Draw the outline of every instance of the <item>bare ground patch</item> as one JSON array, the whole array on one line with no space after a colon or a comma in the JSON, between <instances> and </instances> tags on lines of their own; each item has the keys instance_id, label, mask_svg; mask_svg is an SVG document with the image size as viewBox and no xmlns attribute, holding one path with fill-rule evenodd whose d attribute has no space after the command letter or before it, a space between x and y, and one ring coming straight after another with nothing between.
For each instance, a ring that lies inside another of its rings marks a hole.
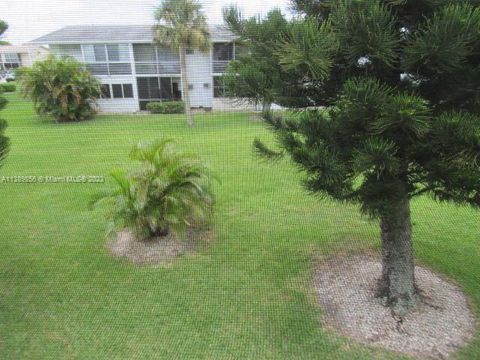
<instances>
[{"instance_id":1,"label":"bare ground patch","mask_svg":"<svg viewBox=\"0 0 480 360\"><path fill-rule=\"evenodd\" d=\"M188 229L183 236L179 237L172 233L166 236L153 238L148 240L142 241L137 240L130 231L126 230L119 232L115 238L107 243L107 248L114 257L124 258L133 263L139 265L165 265L174 261L177 257L193 253L198 246L203 242L211 238L211 233L208 231L201 231Z\"/></svg>"},{"instance_id":2,"label":"bare ground patch","mask_svg":"<svg viewBox=\"0 0 480 360\"><path fill-rule=\"evenodd\" d=\"M364 344L384 348L416 357L439 359L445 359L467 343L475 335L476 321L469 307L467 298L457 286L443 279L428 269L416 266L416 277L417 285L421 291L421 300L414 311L401 320L394 318L389 309L382 304L382 300L374 297L374 287L381 273L381 262L379 258L367 255L357 255L351 257L331 259L320 264L315 275L315 286L322 309L325 325L339 334L353 339Z\"/></svg>"}]
</instances>

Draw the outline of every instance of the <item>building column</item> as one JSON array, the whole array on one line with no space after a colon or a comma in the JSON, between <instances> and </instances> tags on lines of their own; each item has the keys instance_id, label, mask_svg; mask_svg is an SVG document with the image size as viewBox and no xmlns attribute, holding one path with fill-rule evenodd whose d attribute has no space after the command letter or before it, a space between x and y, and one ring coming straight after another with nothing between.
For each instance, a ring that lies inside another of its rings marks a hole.
<instances>
[{"instance_id":1,"label":"building column","mask_svg":"<svg viewBox=\"0 0 480 360\"><path fill-rule=\"evenodd\" d=\"M136 102L136 111L140 110L139 98L137 80L135 64L134 52L132 43L128 43L129 49L129 54L133 80L132 82L133 92L134 98Z\"/></svg>"}]
</instances>

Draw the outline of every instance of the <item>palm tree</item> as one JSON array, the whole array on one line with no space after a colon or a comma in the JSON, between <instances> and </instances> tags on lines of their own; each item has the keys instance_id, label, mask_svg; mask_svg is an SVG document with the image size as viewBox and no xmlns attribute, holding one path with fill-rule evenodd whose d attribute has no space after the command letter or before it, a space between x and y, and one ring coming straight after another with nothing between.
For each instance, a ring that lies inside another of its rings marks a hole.
<instances>
[{"instance_id":1,"label":"palm tree","mask_svg":"<svg viewBox=\"0 0 480 360\"><path fill-rule=\"evenodd\" d=\"M43 115L51 116L58 122L65 122L85 120L93 117L95 113L95 109L94 105L96 100L100 95L100 83L87 69L85 65L70 57L64 59L60 59L51 55L45 60L36 62L29 68L24 68L16 75L19 75L19 81L23 95L32 100L38 114Z\"/></svg>"},{"instance_id":2,"label":"palm tree","mask_svg":"<svg viewBox=\"0 0 480 360\"><path fill-rule=\"evenodd\" d=\"M142 167L128 174L120 170L111 171L111 175L117 185L114 190L95 194L91 200L90 206L106 200L113 201L114 206L109 216L108 234L113 235L119 230L127 229L133 232L139 240L145 240L160 236L165 236L171 232L179 232L188 227L201 224L208 220L213 202L213 197L210 186L212 177L209 171L196 156L177 151L169 139L162 139L150 143L140 142L133 148L130 154L131 159L142 163Z\"/></svg>"},{"instance_id":3,"label":"palm tree","mask_svg":"<svg viewBox=\"0 0 480 360\"><path fill-rule=\"evenodd\" d=\"M206 17L202 11L202 5L195 0L163 0L161 4L155 11L155 18L158 22L156 29L156 33L155 40L160 44L168 47L174 51L179 53L181 67L182 87L182 93L185 104L185 109L188 126L193 126L193 117L190 106L188 79L186 68L186 55L187 49L198 50L205 52L210 49L210 35L208 28Z\"/></svg>"}]
</instances>

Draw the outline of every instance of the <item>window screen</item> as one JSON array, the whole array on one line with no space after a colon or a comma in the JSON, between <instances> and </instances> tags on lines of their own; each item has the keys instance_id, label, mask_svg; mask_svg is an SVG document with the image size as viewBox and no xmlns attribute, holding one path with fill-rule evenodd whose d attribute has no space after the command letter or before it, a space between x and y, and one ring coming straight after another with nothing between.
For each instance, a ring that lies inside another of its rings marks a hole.
<instances>
[{"instance_id":1,"label":"window screen","mask_svg":"<svg viewBox=\"0 0 480 360\"><path fill-rule=\"evenodd\" d=\"M107 44L107 48L108 58L109 61L129 61L129 49L127 44Z\"/></svg>"},{"instance_id":2,"label":"window screen","mask_svg":"<svg viewBox=\"0 0 480 360\"><path fill-rule=\"evenodd\" d=\"M105 45L101 44L95 44L97 45L93 45L93 50L95 61L99 62L108 60L107 59L105 49Z\"/></svg>"},{"instance_id":3,"label":"window screen","mask_svg":"<svg viewBox=\"0 0 480 360\"><path fill-rule=\"evenodd\" d=\"M113 98L123 98L122 84L112 84L112 88Z\"/></svg>"},{"instance_id":4,"label":"window screen","mask_svg":"<svg viewBox=\"0 0 480 360\"><path fill-rule=\"evenodd\" d=\"M124 98L133 98L134 96L133 92L133 88L132 84L123 84L123 90Z\"/></svg>"}]
</instances>

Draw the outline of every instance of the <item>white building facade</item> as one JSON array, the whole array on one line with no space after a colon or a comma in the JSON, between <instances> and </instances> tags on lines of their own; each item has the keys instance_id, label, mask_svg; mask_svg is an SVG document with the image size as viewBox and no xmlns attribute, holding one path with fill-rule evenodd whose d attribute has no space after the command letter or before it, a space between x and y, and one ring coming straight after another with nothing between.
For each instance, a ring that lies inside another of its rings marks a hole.
<instances>
[{"instance_id":1,"label":"white building facade","mask_svg":"<svg viewBox=\"0 0 480 360\"><path fill-rule=\"evenodd\" d=\"M167 48L154 44L154 34L153 27L148 25L127 26L68 26L30 42L34 44L48 45L51 52L59 56L70 56L86 64L87 68L102 82L102 98L98 100L99 110L105 112L134 112L145 110L147 103L155 101L178 100L182 99L181 72L179 56ZM212 46L208 52L188 50L186 56L189 93L192 108L198 108L222 110L236 108L235 104L224 98L224 90L220 79L229 61L236 58L235 36L221 26L210 27Z\"/></svg>"}]
</instances>

